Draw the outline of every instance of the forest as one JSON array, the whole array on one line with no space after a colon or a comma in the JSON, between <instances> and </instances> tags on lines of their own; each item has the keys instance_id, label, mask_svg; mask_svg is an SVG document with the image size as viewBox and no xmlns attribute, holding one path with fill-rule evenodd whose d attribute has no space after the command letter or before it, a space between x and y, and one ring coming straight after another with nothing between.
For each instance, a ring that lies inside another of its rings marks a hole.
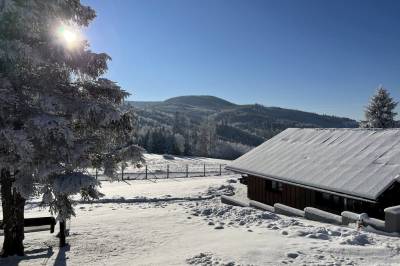
<instances>
[{"instance_id":1,"label":"forest","mask_svg":"<svg viewBox=\"0 0 400 266\"><path fill-rule=\"evenodd\" d=\"M126 102L134 107L140 126L138 130L138 143L149 152L163 154L188 155L230 159L234 159L284 130L291 127L326 128L345 128L358 127L358 123L351 119L275 107L268 107L258 104L238 105L214 96L180 96L160 102Z\"/></svg>"}]
</instances>

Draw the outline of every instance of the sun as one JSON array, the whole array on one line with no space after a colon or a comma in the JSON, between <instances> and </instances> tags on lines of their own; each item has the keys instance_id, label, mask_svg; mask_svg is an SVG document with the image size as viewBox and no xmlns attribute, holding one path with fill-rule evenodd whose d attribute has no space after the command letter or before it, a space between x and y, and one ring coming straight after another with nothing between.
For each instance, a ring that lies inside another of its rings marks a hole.
<instances>
[{"instance_id":1,"label":"sun","mask_svg":"<svg viewBox=\"0 0 400 266\"><path fill-rule=\"evenodd\" d=\"M77 34L74 32L67 29L63 31L63 37L66 42L67 43L71 44L75 42L76 42L77 38Z\"/></svg>"},{"instance_id":2,"label":"sun","mask_svg":"<svg viewBox=\"0 0 400 266\"><path fill-rule=\"evenodd\" d=\"M77 46L79 40L78 31L77 31L71 27L61 26L60 26L57 31L57 34L60 41L61 42L68 48L73 48Z\"/></svg>"}]
</instances>

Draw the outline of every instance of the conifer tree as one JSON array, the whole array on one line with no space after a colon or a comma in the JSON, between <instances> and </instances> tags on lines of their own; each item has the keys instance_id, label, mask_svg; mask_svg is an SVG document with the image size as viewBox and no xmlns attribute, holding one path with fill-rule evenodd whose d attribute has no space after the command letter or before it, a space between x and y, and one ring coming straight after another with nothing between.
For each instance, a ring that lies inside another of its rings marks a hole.
<instances>
[{"instance_id":1,"label":"conifer tree","mask_svg":"<svg viewBox=\"0 0 400 266\"><path fill-rule=\"evenodd\" d=\"M121 163L127 160L137 161L141 159L141 149L134 144L136 118L132 112L121 108L124 98L129 95L115 83L101 77L107 70L107 62L110 58L107 54L91 52L87 40L78 32L95 18L95 10L81 4L79 0L46 1L38 0L23 1L15 0L0 0L0 165L1 175L0 179L3 215L4 239L2 255L23 255L24 223L24 203L31 195L39 193L43 194L43 203L49 205L52 212L56 214L58 220L63 222L74 214L72 195L80 192L84 198L98 198L100 194L96 188L98 184L94 177L89 174L88 169L95 167L104 169L104 174L111 177L116 177L116 172Z\"/></svg>"},{"instance_id":2,"label":"conifer tree","mask_svg":"<svg viewBox=\"0 0 400 266\"><path fill-rule=\"evenodd\" d=\"M197 150L200 156L211 156L214 152L216 144L216 127L214 122L208 119L204 121L203 121L199 128L198 140L197 145Z\"/></svg>"},{"instance_id":3,"label":"conifer tree","mask_svg":"<svg viewBox=\"0 0 400 266\"><path fill-rule=\"evenodd\" d=\"M387 90L380 86L377 90L376 94L372 97L365 111L365 115L366 121L363 123L365 127L374 128L390 128L395 126L395 117L397 114L394 110L398 103L392 98Z\"/></svg>"}]
</instances>

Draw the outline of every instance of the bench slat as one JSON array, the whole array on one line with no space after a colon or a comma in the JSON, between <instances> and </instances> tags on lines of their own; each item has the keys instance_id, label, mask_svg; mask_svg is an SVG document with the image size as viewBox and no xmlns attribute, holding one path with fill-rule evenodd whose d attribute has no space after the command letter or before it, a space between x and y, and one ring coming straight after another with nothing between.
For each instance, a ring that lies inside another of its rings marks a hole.
<instances>
[{"instance_id":1,"label":"bench slat","mask_svg":"<svg viewBox=\"0 0 400 266\"><path fill-rule=\"evenodd\" d=\"M56 221L54 217L39 217L35 218L25 218L24 221L24 232L28 233L30 232L43 231L50 230L50 233L54 233L54 229L55 227ZM0 229L4 229L3 226L3 222L4 221L0 220ZM0 233L3 234L3 232Z\"/></svg>"}]
</instances>

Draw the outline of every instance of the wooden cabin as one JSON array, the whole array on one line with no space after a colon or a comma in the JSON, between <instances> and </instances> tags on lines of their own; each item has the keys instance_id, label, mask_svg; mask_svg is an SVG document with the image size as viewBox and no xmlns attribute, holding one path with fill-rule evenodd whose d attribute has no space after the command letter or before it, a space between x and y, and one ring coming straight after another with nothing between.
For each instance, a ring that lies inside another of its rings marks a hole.
<instances>
[{"instance_id":1,"label":"wooden cabin","mask_svg":"<svg viewBox=\"0 0 400 266\"><path fill-rule=\"evenodd\" d=\"M384 218L383 208L400 204L400 129L305 129L289 128L232 162L227 169L247 176L248 195L250 199L270 205L280 203L300 209L307 207L313 207L339 214L345 210L361 213L368 213L371 217Z\"/></svg>"}]
</instances>

